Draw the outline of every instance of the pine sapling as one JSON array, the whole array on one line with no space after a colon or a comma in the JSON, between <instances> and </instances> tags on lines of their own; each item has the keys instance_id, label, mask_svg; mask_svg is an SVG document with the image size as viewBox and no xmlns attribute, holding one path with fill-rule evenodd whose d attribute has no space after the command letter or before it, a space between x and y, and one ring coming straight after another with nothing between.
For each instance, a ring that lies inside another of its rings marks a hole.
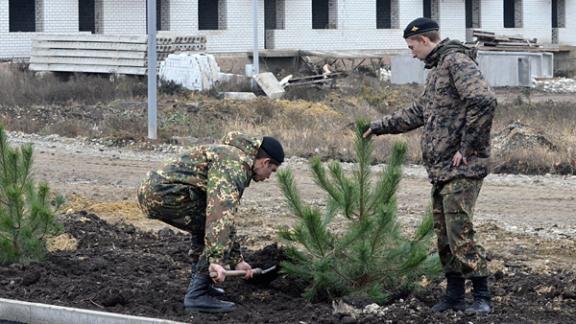
<instances>
[{"instance_id":1,"label":"pine sapling","mask_svg":"<svg viewBox=\"0 0 576 324\"><path fill-rule=\"evenodd\" d=\"M347 174L339 162L333 161L324 166L318 158L311 159L310 166L315 183L326 192L326 208L322 210L308 205L302 200L296 187L292 173L288 168L278 172L279 185L293 214L298 218L293 227L284 227L279 230L279 236L287 242L287 260L281 265L288 275L306 280L309 284L304 296L310 299L325 297L330 299L346 295L358 295L371 298L374 302L383 303L392 296L405 294L413 290L422 276L435 276L440 270L437 256L429 254L428 249L433 230L431 213L429 209L411 237L404 236L396 216L397 207L396 194L401 178L402 168L407 146L403 143L395 143L388 164L380 174L374 178L370 164L372 160L373 140L362 138L363 131L368 127L368 121L360 120L356 124L355 139L356 163L352 174ZM337 216L346 218L343 234L335 234L329 226Z\"/></svg>"},{"instance_id":2,"label":"pine sapling","mask_svg":"<svg viewBox=\"0 0 576 324\"><path fill-rule=\"evenodd\" d=\"M61 226L55 221L54 209L51 205L50 190L46 181L36 185L31 176L33 150L29 143L16 148L9 146L4 128L0 125L0 263L5 264L20 262L25 262L42 259L46 252L46 240L47 236L56 234L61 230ZM58 195L54 202L57 209L64 200Z\"/></svg>"}]
</instances>

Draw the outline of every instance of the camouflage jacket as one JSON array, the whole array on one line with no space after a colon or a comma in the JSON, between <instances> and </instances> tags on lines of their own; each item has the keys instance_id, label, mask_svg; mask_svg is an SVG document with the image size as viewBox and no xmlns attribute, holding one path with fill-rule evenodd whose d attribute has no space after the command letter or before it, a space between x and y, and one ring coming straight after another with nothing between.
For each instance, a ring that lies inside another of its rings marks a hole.
<instances>
[{"instance_id":1,"label":"camouflage jacket","mask_svg":"<svg viewBox=\"0 0 576 324\"><path fill-rule=\"evenodd\" d=\"M157 171L159 181L165 184L184 184L206 193L207 202L205 230L205 243L204 254L210 263L235 265L243 259L236 239L234 223L234 215L245 188L249 186L252 176L252 167L257 153L262 141L262 138L254 138L237 132L233 132L226 135L220 144L210 145L202 145L191 148L174 161L164 166L161 170Z\"/></svg>"},{"instance_id":2,"label":"camouflage jacket","mask_svg":"<svg viewBox=\"0 0 576 324\"><path fill-rule=\"evenodd\" d=\"M424 126L421 142L422 159L432 183L443 182L462 177L475 178L484 178L488 173L488 162L490 154L490 132L496 104L495 94L483 77L475 61L476 52L466 47L459 42L445 39L429 54L425 61L427 69L430 69L423 94L413 102L411 106L386 116L370 125L374 134L395 134L409 131ZM452 167L452 157L459 151L467 160L467 165L462 164L458 167Z\"/></svg>"}]
</instances>

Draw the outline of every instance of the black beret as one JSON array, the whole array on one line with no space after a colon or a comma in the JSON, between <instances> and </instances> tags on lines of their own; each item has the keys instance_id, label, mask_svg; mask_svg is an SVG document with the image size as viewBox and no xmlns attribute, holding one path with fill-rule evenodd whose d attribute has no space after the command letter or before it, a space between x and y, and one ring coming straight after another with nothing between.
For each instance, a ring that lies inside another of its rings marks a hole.
<instances>
[{"instance_id":1,"label":"black beret","mask_svg":"<svg viewBox=\"0 0 576 324\"><path fill-rule=\"evenodd\" d=\"M439 30L439 24L434 20L429 18L421 17L410 22L404 30L403 36L405 39L412 36L430 31Z\"/></svg>"},{"instance_id":2,"label":"black beret","mask_svg":"<svg viewBox=\"0 0 576 324\"><path fill-rule=\"evenodd\" d=\"M274 138L268 136L264 136L260 148L266 152L271 158L280 164L283 163L284 159L284 153L283 148L280 142Z\"/></svg>"}]
</instances>

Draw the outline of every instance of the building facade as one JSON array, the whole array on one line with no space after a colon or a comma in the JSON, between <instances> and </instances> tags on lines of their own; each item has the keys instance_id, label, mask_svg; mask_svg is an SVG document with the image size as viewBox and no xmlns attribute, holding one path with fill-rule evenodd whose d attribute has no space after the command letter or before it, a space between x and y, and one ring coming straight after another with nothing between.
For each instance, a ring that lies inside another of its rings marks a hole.
<instances>
[{"instance_id":1,"label":"building facade","mask_svg":"<svg viewBox=\"0 0 576 324\"><path fill-rule=\"evenodd\" d=\"M403 27L417 16L428 16L439 21L443 36L462 40L471 39L471 31L475 29L506 35L518 35L525 38L538 38L538 43L576 45L576 20L566 19L576 12L576 0L323 0L258 0L258 36L260 49L337 50L388 50L406 49L401 35ZM31 40L37 33L69 33L86 32L98 34L145 34L147 30L146 24L147 0L0 0L0 58L29 57L31 50ZM253 40L252 0L157 0L157 29L207 37L207 51L215 53L251 52Z\"/></svg>"}]
</instances>

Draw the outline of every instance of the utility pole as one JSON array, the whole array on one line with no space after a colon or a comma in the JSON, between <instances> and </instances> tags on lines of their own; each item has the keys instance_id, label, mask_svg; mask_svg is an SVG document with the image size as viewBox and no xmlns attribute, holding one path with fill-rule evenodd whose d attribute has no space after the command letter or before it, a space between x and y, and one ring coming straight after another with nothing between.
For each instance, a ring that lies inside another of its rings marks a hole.
<instances>
[{"instance_id":1,"label":"utility pole","mask_svg":"<svg viewBox=\"0 0 576 324\"><path fill-rule=\"evenodd\" d=\"M147 88L148 100L148 139L157 139L157 65L156 28L157 21L156 17L157 11L156 4L156 0L147 0L147 29L148 33L147 68L147 78L148 84Z\"/></svg>"},{"instance_id":2,"label":"utility pole","mask_svg":"<svg viewBox=\"0 0 576 324\"><path fill-rule=\"evenodd\" d=\"M258 39L258 0L252 0L253 14L253 64L253 78L260 73L259 72L259 62Z\"/></svg>"}]
</instances>

